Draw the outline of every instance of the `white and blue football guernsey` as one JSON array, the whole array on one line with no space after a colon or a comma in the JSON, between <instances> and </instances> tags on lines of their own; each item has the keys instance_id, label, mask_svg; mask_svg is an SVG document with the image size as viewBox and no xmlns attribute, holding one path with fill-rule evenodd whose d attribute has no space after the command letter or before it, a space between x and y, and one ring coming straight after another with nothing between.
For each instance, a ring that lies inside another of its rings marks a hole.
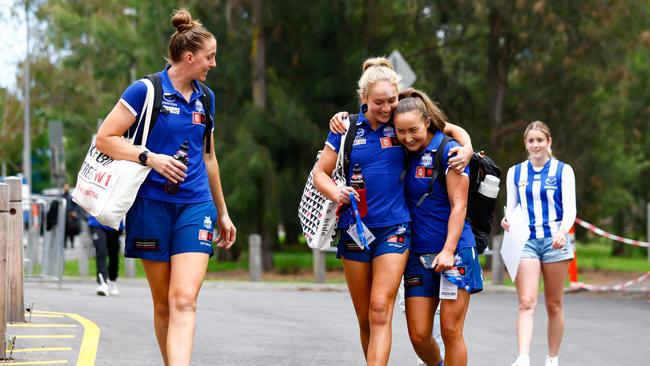
<instances>
[{"instance_id":1,"label":"white and blue football guernsey","mask_svg":"<svg viewBox=\"0 0 650 366\"><path fill-rule=\"evenodd\" d=\"M573 170L570 165L555 159L549 159L542 168L534 168L529 159L510 168L507 175L507 212L514 210L517 204L521 204L522 212L529 223L530 239L537 239L547 237L551 237L561 228L568 231L575 221L576 213L575 178Z\"/></svg>"}]
</instances>

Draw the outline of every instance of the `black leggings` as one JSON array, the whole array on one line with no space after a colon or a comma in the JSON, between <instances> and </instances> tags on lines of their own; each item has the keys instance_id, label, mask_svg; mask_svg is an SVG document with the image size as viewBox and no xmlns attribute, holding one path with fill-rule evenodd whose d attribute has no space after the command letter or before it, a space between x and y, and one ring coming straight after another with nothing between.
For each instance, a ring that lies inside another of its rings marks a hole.
<instances>
[{"instance_id":1,"label":"black leggings","mask_svg":"<svg viewBox=\"0 0 650 366\"><path fill-rule=\"evenodd\" d=\"M120 247L119 238L120 232L111 230L106 230L99 228L91 227L91 235L93 244L96 252L97 280L99 284L99 275L100 273L105 280L115 281L118 276L119 264L119 255ZM107 266L107 256L108 258L108 269Z\"/></svg>"}]
</instances>

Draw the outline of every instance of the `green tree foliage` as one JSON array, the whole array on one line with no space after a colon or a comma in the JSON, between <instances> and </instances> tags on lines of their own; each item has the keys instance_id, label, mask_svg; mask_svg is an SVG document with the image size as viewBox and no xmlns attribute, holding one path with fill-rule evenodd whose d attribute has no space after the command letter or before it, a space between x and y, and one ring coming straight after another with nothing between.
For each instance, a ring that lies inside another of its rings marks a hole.
<instances>
[{"instance_id":1,"label":"green tree foliage","mask_svg":"<svg viewBox=\"0 0 650 366\"><path fill-rule=\"evenodd\" d=\"M41 25L38 50L32 61L32 94L37 130L53 119L64 121L69 173L74 174L84 155L90 135L96 130L96 120L105 116L132 79L163 68L168 38L173 30L169 20L174 8L185 6L218 37L217 69L209 74L208 84L216 93L216 150L220 160L224 187L231 215L240 229L240 242L250 233L261 232L271 241L278 222L285 225L289 242L295 242L299 231L295 210L307 174L326 136L329 117L339 110L357 111L356 85L362 61L369 56L386 55L398 48L419 76L415 86L426 91L443 106L451 120L465 127L471 133L476 148L488 151L504 169L526 158L521 135L526 124L539 118L551 126L555 155L572 164L576 172L579 215L593 222L604 222L614 231L640 236L644 231L645 202L649 201L650 143L648 128L650 92L648 88L650 45L649 5L645 3L598 0L588 2L431 0L404 1L368 0L264 1L260 29L253 29L251 0L165 1L42 0L33 6ZM266 96L263 108L253 103L253 35L264 35ZM2 128L16 122L20 112L15 106L15 97L1 93L5 113L15 118L3 120ZM1 141L14 141L9 136L0 131ZM16 157L16 151L3 150L3 155Z\"/></svg>"}]
</instances>

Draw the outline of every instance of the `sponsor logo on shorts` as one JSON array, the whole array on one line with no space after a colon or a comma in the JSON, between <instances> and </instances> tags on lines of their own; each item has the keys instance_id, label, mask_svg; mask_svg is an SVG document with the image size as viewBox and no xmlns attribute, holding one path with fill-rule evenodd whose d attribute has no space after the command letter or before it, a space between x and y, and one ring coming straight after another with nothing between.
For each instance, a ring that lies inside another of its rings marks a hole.
<instances>
[{"instance_id":1,"label":"sponsor logo on shorts","mask_svg":"<svg viewBox=\"0 0 650 366\"><path fill-rule=\"evenodd\" d=\"M211 230L207 230L201 229L199 232L198 239L201 241L209 241L211 242L213 237L213 233Z\"/></svg>"},{"instance_id":2,"label":"sponsor logo on shorts","mask_svg":"<svg viewBox=\"0 0 650 366\"><path fill-rule=\"evenodd\" d=\"M157 251L160 249L159 246L159 240L157 239L134 239L134 245L137 250L148 251Z\"/></svg>"},{"instance_id":3,"label":"sponsor logo on shorts","mask_svg":"<svg viewBox=\"0 0 650 366\"><path fill-rule=\"evenodd\" d=\"M345 245L346 250L352 252L359 252L363 251L363 249L359 247L359 246L356 242L352 241L350 242L346 242Z\"/></svg>"},{"instance_id":4,"label":"sponsor logo on shorts","mask_svg":"<svg viewBox=\"0 0 650 366\"><path fill-rule=\"evenodd\" d=\"M405 275L404 280L404 286L407 288L422 286L423 282L422 275Z\"/></svg>"}]
</instances>

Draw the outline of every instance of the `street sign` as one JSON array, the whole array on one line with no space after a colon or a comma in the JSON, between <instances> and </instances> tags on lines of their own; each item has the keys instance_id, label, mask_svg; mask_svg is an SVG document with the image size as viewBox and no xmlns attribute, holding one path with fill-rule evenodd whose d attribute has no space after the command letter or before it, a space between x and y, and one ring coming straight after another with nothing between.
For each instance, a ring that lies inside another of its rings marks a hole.
<instances>
[{"instance_id":1,"label":"street sign","mask_svg":"<svg viewBox=\"0 0 650 366\"><path fill-rule=\"evenodd\" d=\"M407 62L398 50L394 50L390 55L389 58L395 69L395 71L403 78L399 84L401 90L411 87L417 78L415 73Z\"/></svg>"}]
</instances>

